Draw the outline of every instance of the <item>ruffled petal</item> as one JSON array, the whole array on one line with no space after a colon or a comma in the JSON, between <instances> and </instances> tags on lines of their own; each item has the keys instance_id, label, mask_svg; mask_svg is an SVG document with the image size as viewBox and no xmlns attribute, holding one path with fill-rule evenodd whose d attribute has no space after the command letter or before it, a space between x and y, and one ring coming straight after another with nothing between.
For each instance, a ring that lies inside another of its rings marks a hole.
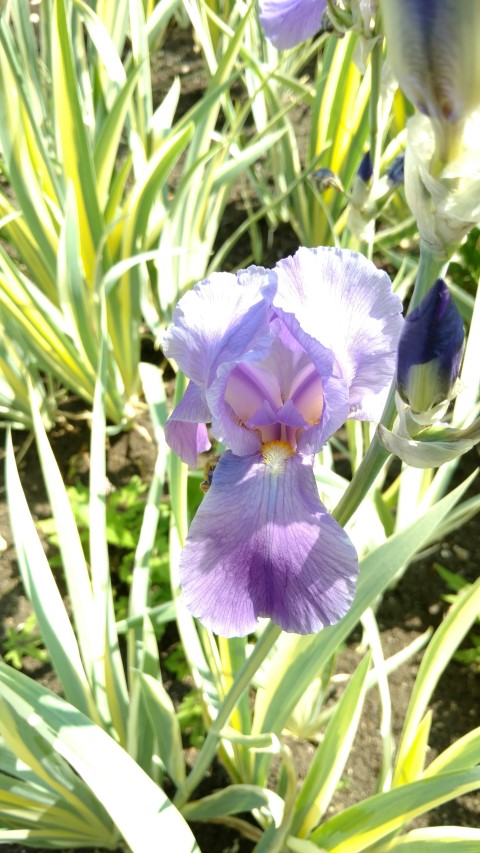
<instances>
[{"instance_id":1,"label":"ruffled petal","mask_svg":"<svg viewBox=\"0 0 480 853\"><path fill-rule=\"evenodd\" d=\"M275 309L283 312L284 322L291 315L290 330L297 326L333 352L336 366L333 373L339 373L346 383L349 390L350 417L365 420L379 420L387 391L394 374L398 339L403 322L401 300L393 293L389 277L361 255L354 252L332 248L300 249L293 257L282 260L277 264L278 288L274 301Z\"/></svg>"},{"instance_id":2,"label":"ruffled petal","mask_svg":"<svg viewBox=\"0 0 480 853\"><path fill-rule=\"evenodd\" d=\"M196 467L198 454L208 450L211 446L205 424L211 421L211 415L202 390L195 383L190 382L183 397L170 416L165 426L165 437L168 444L174 452L192 467Z\"/></svg>"},{"instance_id":3,"label":"ruffled petal","mask_svg":"<svg viewBox=\"0 0 480 853\"><path fill-rule=\"evenodd\" d=\"M259 19L266 36L277 48L282 49L290 48L313 36L321 29L322 17L326 4L325 0L260 0L259 7Z\"/></svg>"},{"instance_id":4,"label":"ruffled petal","mask_svg":"<svg viewBox=\"0 0 480 853\"><path fill-rule=\"evenodd\" d=\"M358 566L356 552L349 538L320 502L310 459L297 455L290 456L280 465L267 464L259 454L249 457L238 457L227 451L222 456L213 476L212 484L192 523L180 561L180 577L185 602L193 614L214 631L225 636L243 636L255 629L258 617L269 617L286 631L303 634L312 633L337 622L347 611L353 599Z\"/></svg>"},{"instance_id":5,"label":"ruffled petal","mask_svg":"<svg viewBox=\"0 0 480 853\"><path fill-rule=\"evenodd\" d=\"M257 359L261 359L271 345L269 329L269 301L268 296L271 273L263 268L252 267L235 275L228 273L215 273L209 278L199 283L182 297L175 309L172 324L166 333L163 346L165 354L176 361L183 372L200 386L207 387L213 379L220 364L240 359L251 350L255 350Z\"/></svg>"}]
</instances>

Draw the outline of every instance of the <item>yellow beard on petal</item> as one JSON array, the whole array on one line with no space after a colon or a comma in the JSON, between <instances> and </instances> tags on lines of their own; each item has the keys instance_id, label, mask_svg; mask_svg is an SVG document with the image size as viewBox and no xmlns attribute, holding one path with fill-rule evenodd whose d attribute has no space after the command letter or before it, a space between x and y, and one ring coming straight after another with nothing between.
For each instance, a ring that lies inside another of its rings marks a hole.
<instances>
[{"instance_id":1,"label":"yellow beard on petal","mask_svg":"<svg viewBox=\"0 0 480 853\"><path fill-rule=\"evenodd\" d=\"M280 440L275 440L264 443L262 446L262 455L266 464L270 466L272 473L279 474L283 473L286 459L295 454L295 452L292 446L289 442Z\"/></svg>"}]
</instances>

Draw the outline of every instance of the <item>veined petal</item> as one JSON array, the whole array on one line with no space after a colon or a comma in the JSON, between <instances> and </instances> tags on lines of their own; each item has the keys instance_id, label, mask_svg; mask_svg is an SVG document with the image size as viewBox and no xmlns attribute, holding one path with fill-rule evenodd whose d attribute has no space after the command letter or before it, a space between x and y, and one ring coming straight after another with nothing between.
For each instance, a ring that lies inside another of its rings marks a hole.
<instances>
[{"instance_id":1,"label":"veined petal","mask_svg":"<svg viewBox=\"0 0 480 853\"><path fill-rule=\"evenodd\" d=\"M225 636L242 636L256 629L257 617L269 617L286 631L304 634L315 632L338 621L347 611L353 599L358 566L355 549L344 531L327 512L319 499L311 461L299 455L286 456L284 460L272 454L273 464L266 463L259 453L249 457L238 457L227 451L222 456L213 476L212 484L191 525L180 563L180 577L185 602L193 614L214 631Z\"/></svg>"},{"instance_id":2,"label":"veined petal","mask_svg":"<svg viewBox=\"0 0 480 853\"><path fill-rule=\"evenodd\" d=\"M290 48L315 35L321 28L323 12L326 6L325 0L259 0L259 19L266 36L277 48L282 49Z\"/></svg>"},{"instance_id":3,"label":"veined petal","mask_svg":"<svg viewBox=\"0 0 480 853\"><path fill-rule=\"evenodd\" d=\"M401 314L402 302L392 291L389 277L361 255L350 251L324 247L314 249L300 248L293 257L282 260L277 264L278 288L274 300L274 308L283 311L285 323L287 315L291 315L293 323L333 352L337 371L345 381L349 390L350 417L367 420L376 420L380 417L386 392L394 374L397 344L403 321Z\"/></svg>"},{"instance_id":4,"label":"veined petal","mask_svg":"<svg viewBox=\"0 0 480 853\"><path fill-rule=\"evenodd\" d=\"M211 445L205 424L212 419L202 390L194 382L190 382L183 397L170 416L165 426L165 439L174 452L192 467L196 467L198 454L209 449Z\"/></svg>"},{"instance_id":5,"label":"veined petal","mask_svg":"<svg viewBox=\"0 0 480 853\"><path fill-rule=\"evenodd\" d=\"M200 386L208 386L213 379L220 364L241 359L250 350L255 350L259 361L271 345L268 320L270 307L268 292L274 285L270 285L270 272L262 268L251 267L235 275L228 273L214 273L207 279L199 283L182 297L175 309L172 324L164 337L164 351L167 356L175 360L183 372Z\"/></svg>"}]
</instances>

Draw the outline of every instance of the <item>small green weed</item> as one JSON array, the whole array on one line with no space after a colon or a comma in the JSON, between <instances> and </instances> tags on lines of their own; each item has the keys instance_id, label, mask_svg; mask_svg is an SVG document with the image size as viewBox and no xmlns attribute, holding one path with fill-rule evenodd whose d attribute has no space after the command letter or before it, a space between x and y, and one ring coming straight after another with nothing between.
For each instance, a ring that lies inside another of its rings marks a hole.
<instances>
[{"instance_id":1,"label":"small green weed","mask_svg":"<svg viewBox=\"0 0 480 853\"><path fill-rule=\"evenodd\" d=\"M439 564L435 564L435 568L440 576L450 588L453 592L443 596L444 600L453 605L459 599L457 597L473 586L457 574L450 571ZM476 670L480 671L480 634L470 630L467 640L472 646L457 650L453 656L453 660L468 666L473 666ZM480 616L477 620L477 625L480 624Z\"/></svg>"},{"instance_id":2,"label":"small green weed","mask_svg":"<svg viewBox=\"0 0 480 853\"><path fill-rule=\"evenodd\" d=\"M8 627L5 633L5 637L2 643L4 660L16 669L22 670L25 657L30 657L42 662L48 661L48 655L44 647L42 639L37 630L37 623L35 614L31 613L24 622L14 627Z\"/></svg>"},{"instance_id":3,"label":"small green weed","mask_svg":"<svg viewBox=\"0 0 480 853\"><path fill-rule=\"evenodd\" d=\"M126 485L112 491L106 498L106 536L109 549L115 604L116 620L126 618L128 605L128 595L131 584L133 564L143 518L148 487L136 474ZM170 599L168 547L169 506L166 502L160 506L160 516L155 543L150 562L151 588L149 606L154 607ZM87 559L89 540L89 489L79 481L66 489ZM58 540L54 519L48 518L39 522L38 526L45 536L50 546L58 549ZM50 562L53 567L61 567L61 560L59 554L53 554Z\"/></svg>"}]
</instances>

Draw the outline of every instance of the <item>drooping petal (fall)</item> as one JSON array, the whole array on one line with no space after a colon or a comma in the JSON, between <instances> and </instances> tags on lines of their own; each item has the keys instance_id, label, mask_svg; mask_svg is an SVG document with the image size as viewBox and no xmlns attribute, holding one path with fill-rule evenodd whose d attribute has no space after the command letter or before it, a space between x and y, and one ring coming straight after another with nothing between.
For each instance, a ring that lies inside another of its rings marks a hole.
<instances>
[{"instance_id":1,"label":"drooping petal (fall)","mask_svg":"<svg viewBox=\"0 0 480 853\"><path fill-rule=\"evenodd\" d=\"M278 286L273 302L275 310L280 311L292 334L297 334L300 329L332 351L338 374L345 380L348 390L350 417L365 420L379 420L394 370L398 338L403 321L401 300L392 292L390 280L387 275L358 253L333 248L308 249L300 248L294 256L282 260L277 264Z\"/></svg>"},{"instance_id":2,"label":"drooping petal (fall)","mask_svg":"<svg viewBox=\"0 0 480 853\"><path fill-rule=\"evenodd\" d=\"M326 0L260 0L259 7L259 19L266 36L277 48L284 49L291 48L313 36L320 30L322 22L322 16L326 6Z\"/></svg>"},{"instance_id":3,"label":"drooping petal (fall)","mask_svg":"<svg viewBox=\"0 0 480 853\"><path fill-rule=\"evenodd\" d=\"M205 424L212 419L202 390L194 382L190 382L183 397L170 416L165 426L165 438L172 450L190 466L196 467L198 454L208 450L211 445Z\"/></svg>"},{"instance_id":4,"label":"drooping petal (fall)","mask_svg":"<svg viewBox=\"0 0 480 853\"><path fill-rule=\"evenodd\" d=\"M310 458L290 453L284 442L272 442L271 448L264 449L265 459L259 454L247 457L238 457L229 452L224 453L213 475L212 484L191 525L180 563L180 578L185 602L192 613L214 631L225 636L242 636L255 629L258 617L269 617L286 631L303 634L315 632L338 621L347 611L353 599L358 566L356 552L347 535L328 513L320 501Z\"/></svg>"}]
</instances>

